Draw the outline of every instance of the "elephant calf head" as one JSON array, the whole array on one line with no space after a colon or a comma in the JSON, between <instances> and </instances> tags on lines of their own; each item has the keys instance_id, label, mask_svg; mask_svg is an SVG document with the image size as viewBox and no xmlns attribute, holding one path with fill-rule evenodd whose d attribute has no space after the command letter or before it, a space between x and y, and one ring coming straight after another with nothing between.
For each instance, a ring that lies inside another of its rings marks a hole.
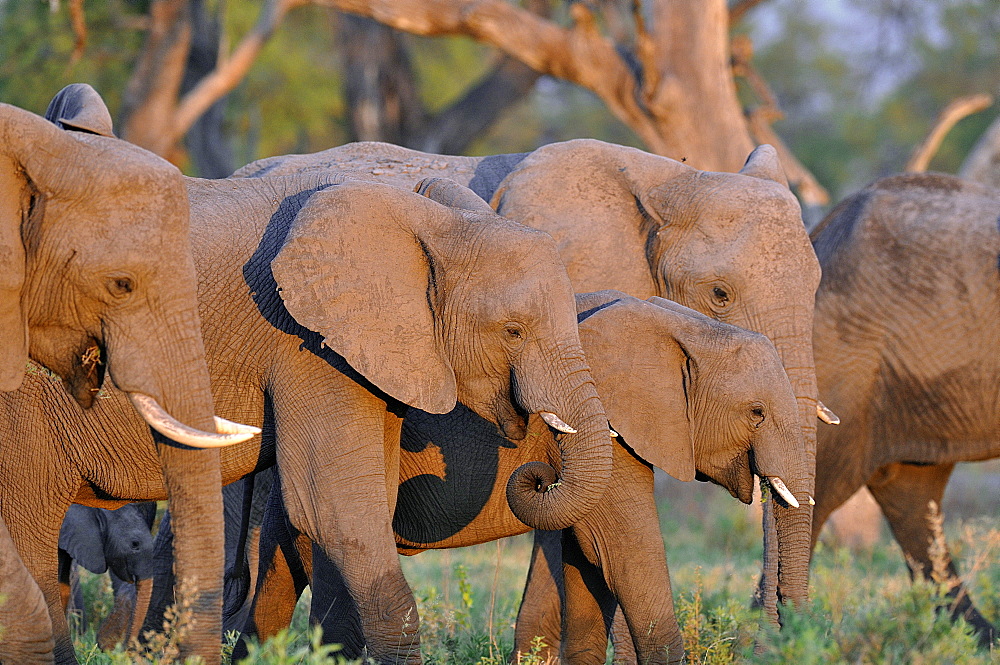
<instances>
[{"instance_id":1,"label":"elephant calf head","mask_svg":"<svg viewBox=\"0 0 1000 665\"><path fill-rule=\"evenodd\" d=\"M717 483L745 503L752 501L753 475L766 479L783 501L792 507L809 500L804 454L799 445L799 418L794 394L774 345L762 335L719 322L658 296L642 301L617 292L605 291L578 297L581 338L612 427L638 456L682 481L696 478Z\"/></svg>"},{"instance_id":2,"label":"elephant calf head","mask_svg":"<svg viewBox=\"0 0 1000 665\"><path fill-rule=\"evenodd\" d=\"M323 336L323 342L378 388L406 404L431 413L447 413L460 401L515 440L525 437L527 414L536 413L566 435L560 442L563 458L559 491L541 491L556 480L554 471L533 466L516 472L522 489L512 500L515 514L531 526L560 529L587 512L600 497L610 475L611 453L605 418L580 345L572 290L552 237L500 217L466 189L450 181L438 180L418 188L428 196L372 182L346 182L315 193L295 218L271 267L285 307L297 323Z\"/></svg>"}]
</instances>

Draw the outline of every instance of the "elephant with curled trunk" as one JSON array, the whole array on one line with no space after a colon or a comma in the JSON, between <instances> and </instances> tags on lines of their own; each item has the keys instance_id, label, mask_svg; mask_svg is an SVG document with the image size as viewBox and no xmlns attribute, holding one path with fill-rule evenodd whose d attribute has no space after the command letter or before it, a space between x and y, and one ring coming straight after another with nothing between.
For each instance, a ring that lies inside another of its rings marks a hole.
<instances>
[{"instance_id":1,"label":"elephant with curled trunk","mask_svg":"<svg viewBox=\"0 0 1000 665\"><path fill-rule=\"evenodd\" d=\"M1000 191L938 173L896 176L879 180L838 205L811 235L824 272L816 303L815 348L819 386L831 405L845 420L841 428L824 430L818 440L816 500L813 543L830 513L866 484L882 510L913 574L949 584L953 616L962 616L976 629L985 647L998 635L996 629L975 607L946 550L936 563L930 549L934 534L929 503L939 504L955 463L1000 457L1000 269Z\"/></svg>"},{"instance_id":2,"label":"elephant with curled trunk","mask_svg":"<svg viewBox=\"0 0 1000 665\"><path fill-rule=\"evenodd\" d=\"M371 656L383 662L419 661L415 602L399 566L391 526L398 474L400 418L408 406L443 414L460 400L515 440L526 436L527 415L536 414L561 431L559 484L535 466L516 470L512 510L533 527L564 528L589 512L603 493L611 471L611 445L606 419L581 350L570 283L551 237L488 212L459 211L398 188L320 174L277 178L214 180L183 179L191 211L191 247L198 278L198 301L215 402L223 415L269 428L262 437L223 450L217 479L226 484L256 470L276 465L293 525L309 535L342 568ZM22 388L0 400L1 431L22 433L4 438L2 460L19 445L32 453L20 461L20 474L4 468L0 505L9 524L33 524L33 533L22 532L20 546L53 609L58 605L56 533L70 502L109 508L133 501L166 498L152 443L120 393L111 391L87 413L73 407L43 375L32 375ZM221 597L220 585L190 591L214 599ZM173 522L177 543L187 536L175 512ZM201 556L215 556L205 544Z\"/></svg>"},{"instance_id":3,"label":"elephant with curled trunk","mask_svg":"<svg viewBox=\"0 0 1000 665\"><path fill-rule=\"evenodd\" d=\"M616 433L611 484L595 510L562 533L561 559L566 573L563 588L567 617L561 628L557 606L541 634L548 644L562 644L562 652L543 653L569 663L604 663L608 629L619 603L631 632L639 663L677 663L684 657L682 638L674 613L667 564L653 493L653 465L684 481L698 478L719 484L744 503L751 502L755 475L767 478L779 491L779 501L793 501L807 477L805 456L799 446L799 420L793 392L773 344L763 336L721 323L657 296L643 301L612 291L576 296L581 340L612 427ZM525 441L514 443L498 435L496 429L463 406L444 416L410 411L403 424L399 495L393 523L398 550L407 556L429 549L467 546L528 531L507 507L508 475L526 462L557 464L557 444L544 424L535 420ZM276 492L265 516L257 590L245 634L267 637L288 625L297 597L308 580L313 584L311 615L323 625L325 639L341 641L357 621L344 597L337 567L314 551L308 538L288 526Z\"/></svg>"},{"instance_id":4,"label":"elephant with curled trunk","mask_svg":"<svg viewBox=\"0 0 1000 665\"><path fill-rule=\"evenodd\" d=\"M789 190L775 151L767 145L756 148L739 174L704 172L670 159L586 138L543 146L531 153L475 157L458 157L428 154L380 143L354 143L309 155L290 155L259 160L240 169L234 176L256 177L335 170L349 171L409 189L424 176L444 176L467 186L503 216L548 232L555 240L576 292L615 289L643 299L653 296L668 298L706 315L768 336L778 350L798 400L801 430L800 446L807 458L807 481L796 496L802 507L794 510L769 502L764 509L765 557L759 597L771 618L776 619L778 599L800 601L807 598L812 509L807 500L814 487L813 469L817 414L831 415L818 409L812 345L813 307L821 272L801 219L799 204ZM531 636L533 617L522 615L526 635Z\"/></svg>"},{"instance_id":5,"label":"elephant with curled trunk","mask_svg":"<svg viewBox=\"0 0 1000 665\"><path fill-rule=\"evenodd\" d=\"M153 428L179 442L197 446L217 446L249 439L251 432L219 434L216 429L239 430L235 423L216 422L195 297L196 281L189 239L189 209L180 171L157 156L113 137L107 108L87 102L99 98L89 86L77 85L64 89L49 108L52 119L77 131L67 131L30 112L0 103L0 328L6 336L0 351L0 389L5 400L16 400L18 392L41 376L25 373L29 357L60 376L54 389L59 407L35 414L59 421L62 409L76 411L93 405L106 373L127 396L123 407L134 416L130 401ZM19 664L46 663L73 657L69 639L53 639L53 629L65 635L65 620L58 593L44 597L28 573L39 564L29 543L40 537L36 521L10 520L17 508L9 499L0 504L0 592L8 601L0 606L0 625L6 630L0 645L0 661ZM159 435L157 446L150 444L152 472L169 487L184 534L177 542L177 568L182 578L205 587L210 578L222 582L222 558L191 557L193 542L203 546L222 532L218 452L177 448ZM33 453L25 442L47 426L31 419L18 429L5 422L2 436L13 443L0 458L0 484L28 476ZM203 606L221 617L221 605L206 596ZM208 619L200 629L206 639L218 627ZM56 537L61 514L46 535ZM136 420L148 439L147 424ZM42 484L38 496L45 496L49 488ZM56 559L55 547L45 556Z\"/></svg>"}]
</instances>

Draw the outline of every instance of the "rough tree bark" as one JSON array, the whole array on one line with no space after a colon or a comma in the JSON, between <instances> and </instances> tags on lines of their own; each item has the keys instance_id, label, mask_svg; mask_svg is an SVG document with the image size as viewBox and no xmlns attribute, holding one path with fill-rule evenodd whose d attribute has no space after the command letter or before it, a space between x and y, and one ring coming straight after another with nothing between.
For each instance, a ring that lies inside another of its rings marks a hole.
<instances>
[{"instance_id":1,"label":"rough tree bark","mask_svg":"<svg viewBox=\"0 0 1000 665\"><path fill-rule=\"evenodd\" d=\"M529 94L541 74L509 56L503 56L489 72L452 104L433 115L422 104L405 37L402 33L374 20L350 14L341 14L339 35L344 62L345 88L353 140L384 141L433 153L462 154L469 144L499 119L508 108ZM537 15L548 16L547 0L531 0L526 6Z\"/></svg>"},{"instance_id":2,"label":"rough tree bark","mask_svg":"<svg viewBox=\"0 0 1000 665\"><path fill-rule=\"evenodd\" d=\"M601 32L598 19L589 3L573 2L568 9L573 24L567 27L504 0L313 0L321 4L377 21L398 30L425 36L464 35L494 47L540 73L573 82L595 93L616 117L631 128L653 152L681 159L701 169L737 171L756 143L737 97L729 49L729 15L725 0L664 0L632 1L632 31L612 31L634 35L630 43L616 42ZM805 203L819 206L827 202L825 191L813 182L799 189ZM786 168L793 186L801 185L806 170L789 159ZM621 25L611 3L601 3L606 25Z\"/></svg>"}]
</instances>

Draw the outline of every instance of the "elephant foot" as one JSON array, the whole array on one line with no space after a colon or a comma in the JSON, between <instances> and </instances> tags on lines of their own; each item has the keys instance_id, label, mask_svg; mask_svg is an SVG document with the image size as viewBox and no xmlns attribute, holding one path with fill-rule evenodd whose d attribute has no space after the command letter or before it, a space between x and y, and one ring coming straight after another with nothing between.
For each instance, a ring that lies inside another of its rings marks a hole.
<instances>
[{"instance_id":1,"label":"elephant foot","mask_svg":"<svg viewBox=\"0 0 1000 665\"><path fill-rule=\"evenodd\" d=\"M950 605L952 621L962 617L973 628L976 634L981 648L989 650L999 635L1000 631L980 613L971 600L963 584L949 591L948 597L958 599Z\"/></svg>"}]
</instances>

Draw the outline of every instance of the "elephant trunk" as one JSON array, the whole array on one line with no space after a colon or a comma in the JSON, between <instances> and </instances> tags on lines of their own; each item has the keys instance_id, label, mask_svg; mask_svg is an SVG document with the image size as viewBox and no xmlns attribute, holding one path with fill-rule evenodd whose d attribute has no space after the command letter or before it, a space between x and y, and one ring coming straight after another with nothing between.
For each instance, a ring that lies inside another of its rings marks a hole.
<instances>
[{"instance_id":1,"label":"elephant trunk","mask_svg":"<svg viewBox=\"0 0 1000 665\"><path fill-rule=\"evenodd\" d=\"M556 530L570 526L590 512L603 495L611 476L611 441L607 419L586 366L582 364L576 371L561 375L585 378L575 389L568 392L562 406L555 408L550 404L542 404L532 399L530 391L524 391L521 404L532 413L548 412L557 416L555 420L546 416L547 425L560 420L577 431L569 434L566 428L556 436L560 456L558 471L541 462L533 462L522 466L513 473L507 485L508 504L516 517L527 525L535 529Z\"/></svg>"},{"instance_id":2,"label":"elephant trunk","mask_svg":"<svg viewBox=\"0 0 1000 665\"><path fill-rule=\"evenodd\" d=\"M224 561L222 549L214 546L223 541L224 534L221 466L219 450L200 450L180 446L158 433L154 433L173 519L174 545L175 598L181 610L190 610L197 619L190 627L181 646L182 657L199 655L209 664L219 662ZM215 431L214 407L196 303L179 297L171 301L161 294L163 318L157 317L156 325L118 322L105 324L109 358L109 372L118 387L126 392L149 395L178 421L203 432ZM194 270L191 264L189 288L177 292L195 294Z\"/></svg>"},{"instance_id":3,"label":"elephant trunk","mask_svg":"<svg viewBox=\"0 0 1000 665\"><path fill-rule=\"evenodd\" d=\"M812 496L815 488L816 430L817 414L816 383L811 346L802 345L797 336L771 338L780 354L796 396L800 434L798 441L801 463L789 478L782 478L798 499L800 507L794 508L775 501L765 502L763 513L764 547L764 572L758 592L766 612L773 621L778 622L778 602L790 600L796 604L806 601L808 596L808 576L811 551Z\"/></svg>"}]
</instances>

